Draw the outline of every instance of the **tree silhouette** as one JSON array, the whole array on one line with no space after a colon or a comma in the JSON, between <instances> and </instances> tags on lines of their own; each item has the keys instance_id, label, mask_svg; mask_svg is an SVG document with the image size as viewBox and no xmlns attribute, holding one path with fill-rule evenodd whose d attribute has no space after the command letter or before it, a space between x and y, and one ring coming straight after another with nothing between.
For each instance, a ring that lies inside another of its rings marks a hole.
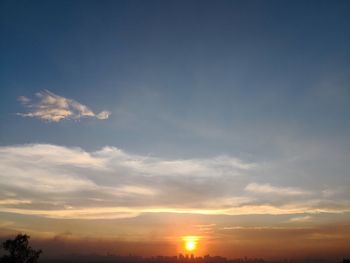
<instances>
[{"instance_id":1,"label":"tree silhouette","mask_svg":"<svg viewBox=\"0 0 350 263\"><path fill-rule=\"evenodd\" d=\"M35 250L29 246L29 240L30 236L20 234L15 237L15 239L11 240L10 239L4 242L3 242L2 246L5 250L9 252L9 255L4 255L4 256L0 258L0 262L3 263L35 263L37 262L39 257L42 252L41 250Z\"/></svg>"}]
</instances>

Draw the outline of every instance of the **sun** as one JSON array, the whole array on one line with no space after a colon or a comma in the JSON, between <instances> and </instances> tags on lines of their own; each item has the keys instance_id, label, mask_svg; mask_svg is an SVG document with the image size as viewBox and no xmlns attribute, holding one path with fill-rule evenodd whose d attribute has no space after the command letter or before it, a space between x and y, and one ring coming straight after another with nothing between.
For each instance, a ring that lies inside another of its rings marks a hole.
<instances>
[{"instance_id":1,"label":"sun","mask_svg":"<svg viewBox=\"0 0 350 263\"><path fill-rule=\"evenodd\" d=\"M197 248L199 238L196 236L186 236L182 237L182 238L184 242L184 247L186 251L190 252L194 252Z\"/></svg>"},{"instance_id":2,"label":"sun","mask_svg":"<svg viewBox=\"0 0 350 263\"><path fill-rule=\"evenodd\" d=\"M193 251L196 247L196 243L193 241L187 241L185 245L187 251Z\"/></svg>"}]
</instances>

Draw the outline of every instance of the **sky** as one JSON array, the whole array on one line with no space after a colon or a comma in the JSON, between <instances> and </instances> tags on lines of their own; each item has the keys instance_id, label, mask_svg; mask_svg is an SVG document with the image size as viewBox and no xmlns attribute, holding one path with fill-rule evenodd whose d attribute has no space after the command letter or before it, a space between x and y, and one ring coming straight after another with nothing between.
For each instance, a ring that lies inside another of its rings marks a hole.
<instances>
[{"instance_id":1,"label":"sky","mask_svg":"<svg viewBox=\"0 0 350 263\"><path fill-rule=\"evenodd\" d=\"M350 5L347 1L227 1L153 1L77 1L4 1L0 5L0 237L7 237L20 232L29 233L48 256L57 256L57 245L67 252L152 255L185 253L182 241L184 236L198 236L196 255L210 254L231 257L246 256L272 258L313 256L339 258L350 256Z\"/></svg>"}]
</instances>

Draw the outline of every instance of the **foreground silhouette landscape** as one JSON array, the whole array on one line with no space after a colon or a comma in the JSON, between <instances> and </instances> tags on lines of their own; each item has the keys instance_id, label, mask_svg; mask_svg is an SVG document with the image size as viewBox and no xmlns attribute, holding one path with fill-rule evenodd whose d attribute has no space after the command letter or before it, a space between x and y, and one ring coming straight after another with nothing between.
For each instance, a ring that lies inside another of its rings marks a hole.
<instances>
[{"instance_id":1,"label":"foreground silhouette landscape","mask_svg":"<svg viewBox=\"0 0 350 263\"><path fill-rule=\"evenodd\" d=\"M3 242L2 247L7 253L1 257L1 263L36 263L38 260L42 251L40 250L36 250L29 246L29 241L30 237L28 235L24 234L19 234L12 240L10 239Z\"/></svg>"},{"instance_id":2,"label":"foreground silhouette landscape","mask_svg":"<svg viewBox=\"0 0 350 263\"><path fill-rule=\"evenodd\" d=\"M350 263L350 260L345 258L340 261L331 261L323 259L308 258L306 259L291 259L275 260L271 261L260 258L250 258L246 257L244 258L230 259L220 256L214 256L206 255L202 257L191 254L180 254L177 256L163 256L145 257L133 255L124 256L116 255L97 255L93 254L89 255L83 255L74 254L70 255L66 255L55 258L45 258L39 261L45 263L74 263L78 262L97 263L326 263L330 262L339 263ZM38 263L40 255L44 252L41 249L37 250L32 248L29 244L30 235L22 234L18 234L14 239L10 239L3 242L1 254L0 263ZM5 249L5 255L3 253Z\"/></svg>"},{"instance_id":3,"label":"foreground silhouette landscape","mask_svg":"<svg viewBox=\"0 0 350 263\"><path fill-rule=\"evenodd\" d=\"M129 255L130 256L105 255L107 256L92 255L88 255L84 256L80 255L73 255L55 259L49 259L42 260L39 262L46 263L70 263L77 262L100 263L333 263L350 263L350 259L334 260L330 260L313 258L299 259L291 259L271 260L267 260L259 258L252 258L244 257L246 258L229 259L224 257L218 256L212 256L208 255L201 257L196 257L192 255L183 255L181 254L177 256L165 256L145 257Z\"/></svg>"}]
</instances>

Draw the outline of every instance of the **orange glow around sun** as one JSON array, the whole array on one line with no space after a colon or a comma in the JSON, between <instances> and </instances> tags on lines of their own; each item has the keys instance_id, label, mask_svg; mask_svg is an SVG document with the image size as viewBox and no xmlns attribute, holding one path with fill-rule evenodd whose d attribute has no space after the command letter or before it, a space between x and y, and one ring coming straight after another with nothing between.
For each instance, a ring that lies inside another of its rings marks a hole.
<instances>
[{"instance_id":1,"label":"orange glow around sun","mask_svg":"<svg viewBox=\"0 0 350 263\"><path fill-rule=\"evenodd\" d=\"M184 247L187 252L194 252L196 250L198 243L199 237L195 236L185 236L183 237L182 238L182 239L184 243Z\"/></svg>"}]
</instances>

